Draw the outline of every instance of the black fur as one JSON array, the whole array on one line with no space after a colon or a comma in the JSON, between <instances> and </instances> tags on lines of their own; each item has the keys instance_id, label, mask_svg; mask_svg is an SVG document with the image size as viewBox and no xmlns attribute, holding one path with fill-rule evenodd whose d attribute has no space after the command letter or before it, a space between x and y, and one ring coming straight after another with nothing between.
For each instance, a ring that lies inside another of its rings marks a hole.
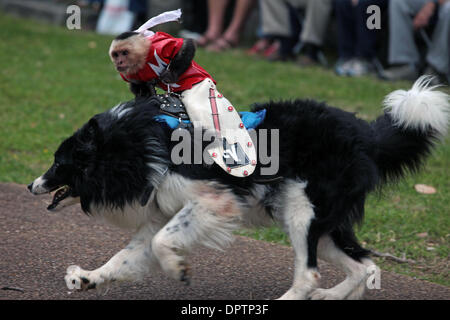
<instances>
[{"instance_id":1,"label":"black fur","mask_svg":"<svg viewBox=\"0 0 450 320\"><path fill-rule=\"evenodd\" d=\"M359 119L353 114L310 100L297 100L259 104L253 110L267 109L266 119L257 129L279 129L280 170L276 175L289 179L295 179L307 182L306 193L314 207L315 215L308 233L308 267L315 267L317 263L316 251L318 239L323 235L330 234L336 245L354 259L359 260L368 255L368 251L360 246L353 231L354 224L362 222L366 196L387 181L400 178L409 170L416 171L430 151L435 137L432 130L426 132L396 127L388 114L383 115L371 124ZM170 160L170 152L175 142L170 141L171 130L164 124L155 121L153 117L159 113L159 102L154 97L125 103L121 110L130 109L121 118L109 111L95 116L71 137L62 143L55 155L56 168L52 167L44 177L54 176L55 170L62 179L70 179L69 185L75 194L80 196L83 210L88 213L91 205L96 203L121 208L135 200L147 202L150 188L155 187L161 173L146 164L153 163L191 179L216 180L239 195L253 186L259 177L259 163L254 174L246 178L234 178L215 165L173 165ZM270 213L273 203L272 198L284 181L279 181L266 188L265 205ZM147 177L157 177L150 181Z\"/></svg>"},{"instance_id":2,"label":"black fur","mask_svg":"<svg viewBox=\"0 0 450 320\"><path fill-rule=\"evenodd\" d=\"M171 61L169 67L161 73L160 78L163 82L168 83L176 83L181 75L189 68L193 59L195 55L196 48L195 43L192 39L184 39L181 47L179 51Z\"/></svg>"},{"instance_id":3,"label":"black fur","mask_svg":"<svg viewBox=\"0 0 450 320\"><path fill-rule=\"evenodd\" d=\"M124 32L119 35L114 39L116 40L124 40L131 37L139 34L138 32L130 31L128 32Z\"/></svg>"},{"instance_id":4,"label":"black fur","mask_svg":"<svg viewBox=\"0 0 450 320\"><path fill-rule=\"evenodd\" d=\"M129 86L130 90L135 96L135 98L140 98L144 97L147 98L156 95L155 84L156 84L156 80L145 82L130 80Z\"/></svg>"}]
</instances>

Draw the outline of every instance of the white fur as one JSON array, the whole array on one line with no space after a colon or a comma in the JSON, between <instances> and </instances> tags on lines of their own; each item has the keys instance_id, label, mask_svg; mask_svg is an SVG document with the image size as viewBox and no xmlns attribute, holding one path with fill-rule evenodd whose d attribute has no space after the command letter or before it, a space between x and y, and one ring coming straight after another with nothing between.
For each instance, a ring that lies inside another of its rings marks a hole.
<instances>
[{"instance_id":1,"label":"white fur","mask_svg":"<svg viewBox=\"0 0 450 320\"><path fill-rule=\"evenodd\" d=\"M124 108L128 105L124 103L121 103L111 109L109 112L114 115L118 117L119 119L133 109L131 108Z\"/></svg>"},{"instance_id":2,"label":"white fur","mask_svg":"<svg viewBox=\"0 0 450 320\"><path fill-rule=\"evenodd\" d=\"M35 195L37 195L50 192L45 188L44 189L44 185L46 181L41 175L39 178L35 179L33 183L32 182L32 187L31 192Z\"/></svg>"},{"instance_id":3,"label":"white fur","mask_svg":"<svg viewBox=\"0 0 450 320\"><path fill-rule=\"evenodd\" d=\"M118 253L102 267L92 271L84 270L77 266L69 267L65 279L69 289L87 289L95 285L97 289L108 287L113 281L139 280L149 271L153 262L157 261L162 269L174 279L188 281L189 267L185 259L186 254L197 244L217 249L227 246L233 239L233 231L245 224L244 219L249 219L250 224L255 223L254 219L261 214L254 211L258 208L262 210L261 204L267 192L264 186L257 186L252 193L253 199L247 203L251 206L242 206L233 193L214 182L189 180L175 173L168 173L159 187L152 195L148 204L142 208L138 203L126 206L122 213L105 208L92 207L93 216L100 216L117 226L138 229L129 246ZM310 223L314 216L314 210L305 193L306 183L292 180L288 180L284 186L282 199L277 203L274 214L276 219L283 223L289 234L296 254L294 281L293 286L280 298L285 299L304 299L316 288L320 276L316 269L307 268L307 236Z\"/></svg>"},{"instance_id":4,"label":"white fur","mask_svg":"<svg viewBox=\"0 0 450 320\"><path fill-rule=\"evenodd\" d=\"M340 300L347 299L351 300L360 299L363 297L365 291L367 275L367 268L374 263L369 259L363 259L363 262L357 262L337 247L329 236L324 236L319 240L318 249L318 257L336 266L346 273L346 279L334 287L327 289L318 288L311 292L310 298L314 300Z\"/></svg>"},{"instance_id":5,"label":"white fur","mask_svg":"<svg viewBox=\"0 0 450 320\"><path fill-rule=\"evenodd\" d=\"M315 215L313 206L306 195L305 190L307 183L290 180L286 184L283 197L284 205L280 206L282 211L276 213L278 218L282 220L291 240L295 253L295 268L293 286L282 296L278 299L285 300L301 300L306 299L309 293L317 287L320 275L316 269L312 269L307 267L308 248L307 237L310 224Z\"/></svg>"},{"instance_id":6,"label":"white fur","mask_svg":"<svg viewBox=\"0 0 450 320\"><path fill-rule=\"evenodd\" d=\"M176 174L167 174L157 191L154 191L148 204L143 207L137 202L127 206L122 210L102 207L99 205L90 207L93 216L102 218L113 224L122 228L136 229L136 233L128 246L120 251L103 266L93 271L84 270L77 266L70 266L65 277L66 283L69 289L90 289L95 283L95 288L100 289L107 287L113 282L126 280L134 281L142 279L154 266L156 261L168 275L178 280L188 280L188 267L184 255L197 244L217 249L227 246L233 239L233 232L240 225L241 215L240 207L234 205L237 201L231 191L221 190L215 193L215 183L192 181ZM212 205L210 195L216 196L215 202L216 206ZM230 211L224 211L224 207L230 206Z\"/></svg>"},{"instance_id":7,"label":"white fur","mask_svg":"<svg viewBox=\"0 0 450 320\"><path fill-rule=\"evenodd\" d=\"M263 200L268 196L268 188L264 185L259 185L257 184L250 190L251 194L245 198L247 204L248 204L246 209L243 213L243 226L247 228L260 227L267 227L273 225L273 220L270 215L266 210L263 204Z\"/></svg>"},{"instance_id":8,"label":"white fur","mask_svg":"<svg viewBox=\"0 0 450 320\"><path fill-rule=\"evenodd\" d=\"M449 97L446 93L434 90L439 86L430 86L430 82L433 78L429 76L422 76L417 80L409 91L401 90L397 90L387 95L384 101L385 110L389 112L399 127L406 128L410 128L424 130L429 126L438 132L442 137L446 134L448 126L449 104Z\"/></svg>"},{"instance_id":9,"label":"white fur","mask_svg":"<svg viewBox=\"0 0 450 320\"><path fill-rule=\"evenodd\" d=\"M147 224L139 229L133 237L129 244L115 255L103 266L93 271L84 270L78 266L74 265L68 267L65 278L66 285L70 289L81 289L85 290L94 285L97 290L107 289L113 282L128 281L135 281L140 280L153 269L157 266L156 260L152 251L151 242L154 235L160 226L157 224Z\"/></svg>"},{"instance_id":10,"label":"white fur","mask_svg":"<svg viewBox=\"0 0 450 320\"><path fill-rule=\"evenodd\" d=\"M94 216L99 216L120 227L137 229L135 234L127 247L120 251L101 267L92 271L84 270L77 266L69 266L65 279L68 288L86 290L95 286L96 289L108 288L113 282L139 280L156 267L161 267L165 273L176 280L189 281L189 267L186 261L186 255L194 246L199 245L220 249L228 245L233 239L233 231L240 226L257 224L257 217L262 216L263 208L262 203L268 195L266 186L256 186L247 198L247 206L242 206L233 193L215 182L190 180L174 173L167 173L160 185L152 194L148 203L143 207L137 202L132 205L127 205L122 212L96 206L90 209ZM321 275L316 269L307 267L307 237L311 221L315 217L314 208L305 193L306 182L287 180L282 189L282 196L275 200L273 210L274 218L282 223L289 235L295 254L295 270L292 287L279 299L360 299L364 293L367 266L373 263L367 258L361 263L352 259L334 245L331 239L325 237L319 242L318 253L320 257L335 264L346 272L347 278L332 289L316 289Z\"/></svg>"},{"instance_id":11,"label":"white fur","mask_svg":"<svg viewBox=\"0 0 450 320\"><path fill-rule=\"evenodd\" d=\"M102 219L106 221L111 224L120 228L131 230L136 230L149 222L150 216L150 208L146 206L145 207L141 206L137 201L132 204L128 204L122 209L117 208L105 207L101 205L91 205L90 211L94 217ZM153 218L157 217L152 214Z\"/></svg>"},{"instance_id":12,"label":"white fur","mask_svg":"<svg viewBox=\"0 0 450 320\"><path fill-rule=\"evenodd\" d=\"M162 183L160 183L158 187L158 191L156 194L156 200L163 214L171 218L174 215L189 201L189 196L186 191L190 188L193 182L190 180L185 178L180 175L171 173L167 173L165 178Z\"/></svg>"}]
</instances>

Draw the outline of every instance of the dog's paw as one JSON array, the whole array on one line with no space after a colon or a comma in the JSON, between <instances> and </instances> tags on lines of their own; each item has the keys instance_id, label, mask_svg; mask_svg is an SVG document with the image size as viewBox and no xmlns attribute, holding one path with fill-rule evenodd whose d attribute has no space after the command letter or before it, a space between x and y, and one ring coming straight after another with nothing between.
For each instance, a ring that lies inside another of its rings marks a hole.
<instances>
[{"instance_id":1,"label":"dog's paw","mask_svg":"<svg viewBox=\"0 0 450 320\"><path fill-rule=\"evenodd\" d=\"M329 289L318 288L314 290L308 295L309 299L314 300L341 300L345 299L335 290L331 289Z\"/></svg>"},{"instance_id":2,"label":"dog's paw","mask_svg":"<svg viewBox=\"0 0 450 320\"><path fill-rule=\"evenodd\" d=\"M98 289L98 286L101 284L100 281L92 279L88 272L75 265L71 265L73 266L69 266L66 272L65 281L68 289L72 290L85 291L91 289Z\"/></svg>"},{"instance_id":3,"label":"dog's paw","mask_svg":"<svg viewBox=\"0 0 450 320\"><path fill-rule=\"evenodd\" d=\"M299 288L291 287L288 291L279 298L276 300L306 300L307 296L307 291L306 291L303 289Z\"/></svg>"},{"instance_id":4,"label":"dog's paw","mask_svg":"<svg viewBox=\"0 0 450 320\"><path fill-rule=\"evenodd\" d=\"M167 275L176 280L178 280L186 284L187 286L190 285L190 278L191 274L189 265L181 257L177 256L178 257L172 257L172 259L166 260L165 263L160 263L163 270Z\"/></svg>"},{"instance_id":5,"label":"dog's paw","mask_svg":"<svg viewBox=\"0 0 450 320\"><path fill-rule=\"evenodd\" d=\"M180 263L180 272L179 270L180 277L180 281L184 282L188 287L190 284L190 268L188 264L186 262L182 261Z\"/></svg>"}]
</instances>

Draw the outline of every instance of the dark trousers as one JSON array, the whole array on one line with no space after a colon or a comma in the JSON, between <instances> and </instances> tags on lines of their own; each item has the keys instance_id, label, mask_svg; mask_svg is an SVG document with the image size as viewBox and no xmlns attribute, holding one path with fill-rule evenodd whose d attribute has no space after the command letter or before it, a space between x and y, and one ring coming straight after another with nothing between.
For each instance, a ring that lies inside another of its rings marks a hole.
<instances>
[{"instance_id":1,"label":"dark trousers","mask_svg":"<svg viewBox=\"0 0 450 320\"><path fill-rule=\"evenodd\" d=\"M357 5L353 6L351 0L334 0L338 31L338 46L339 58L346 59L356 57L368 59L374 59L376 52L377 34L379 30L375 29L370 30L367 26L367 20L371 14L366 13L368 5L378 5L383 13L387 6L387 0L359 0Z\"/></svg>"}]
</instances>

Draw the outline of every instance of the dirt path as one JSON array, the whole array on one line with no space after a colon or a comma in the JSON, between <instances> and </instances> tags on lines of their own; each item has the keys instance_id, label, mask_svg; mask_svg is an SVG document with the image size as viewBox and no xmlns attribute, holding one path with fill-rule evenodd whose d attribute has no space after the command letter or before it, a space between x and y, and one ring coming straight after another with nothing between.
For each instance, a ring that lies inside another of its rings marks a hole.
<instances>
[{"instance_id":1,"label":"dirt path","mask_svg":"<svg viewBox=\"0 0 450 320\"><path fill-rule=\"evenodd\" d=\"M125 246L129 238L128 234L87 217L76 207L59 214L47 212L43 200L49 200L49 196L35 197L28 193L25 186L13 184L0 184L0 288L7 287L19 288L24 291L0 290L0 299L238 299L273 299L279 297L290 287L293 270L293 251L289 247L238 237L231 248L224 252L202 249L197 249L190 259L193 276L189 287L168 278L160 273L146 277L142 283L134 284L123 284L110 290L107 295L99 295L94 292L81 292L69 293L63 280L67 266L77 264L86 269L93 269L100 266L119 250ZM381 277L381 289L368 291L365 299L450 299L450 288L383 271ZM322 287L329 287L344 278L328 265L321 263Z\"/></svg>"}]
</instances>

